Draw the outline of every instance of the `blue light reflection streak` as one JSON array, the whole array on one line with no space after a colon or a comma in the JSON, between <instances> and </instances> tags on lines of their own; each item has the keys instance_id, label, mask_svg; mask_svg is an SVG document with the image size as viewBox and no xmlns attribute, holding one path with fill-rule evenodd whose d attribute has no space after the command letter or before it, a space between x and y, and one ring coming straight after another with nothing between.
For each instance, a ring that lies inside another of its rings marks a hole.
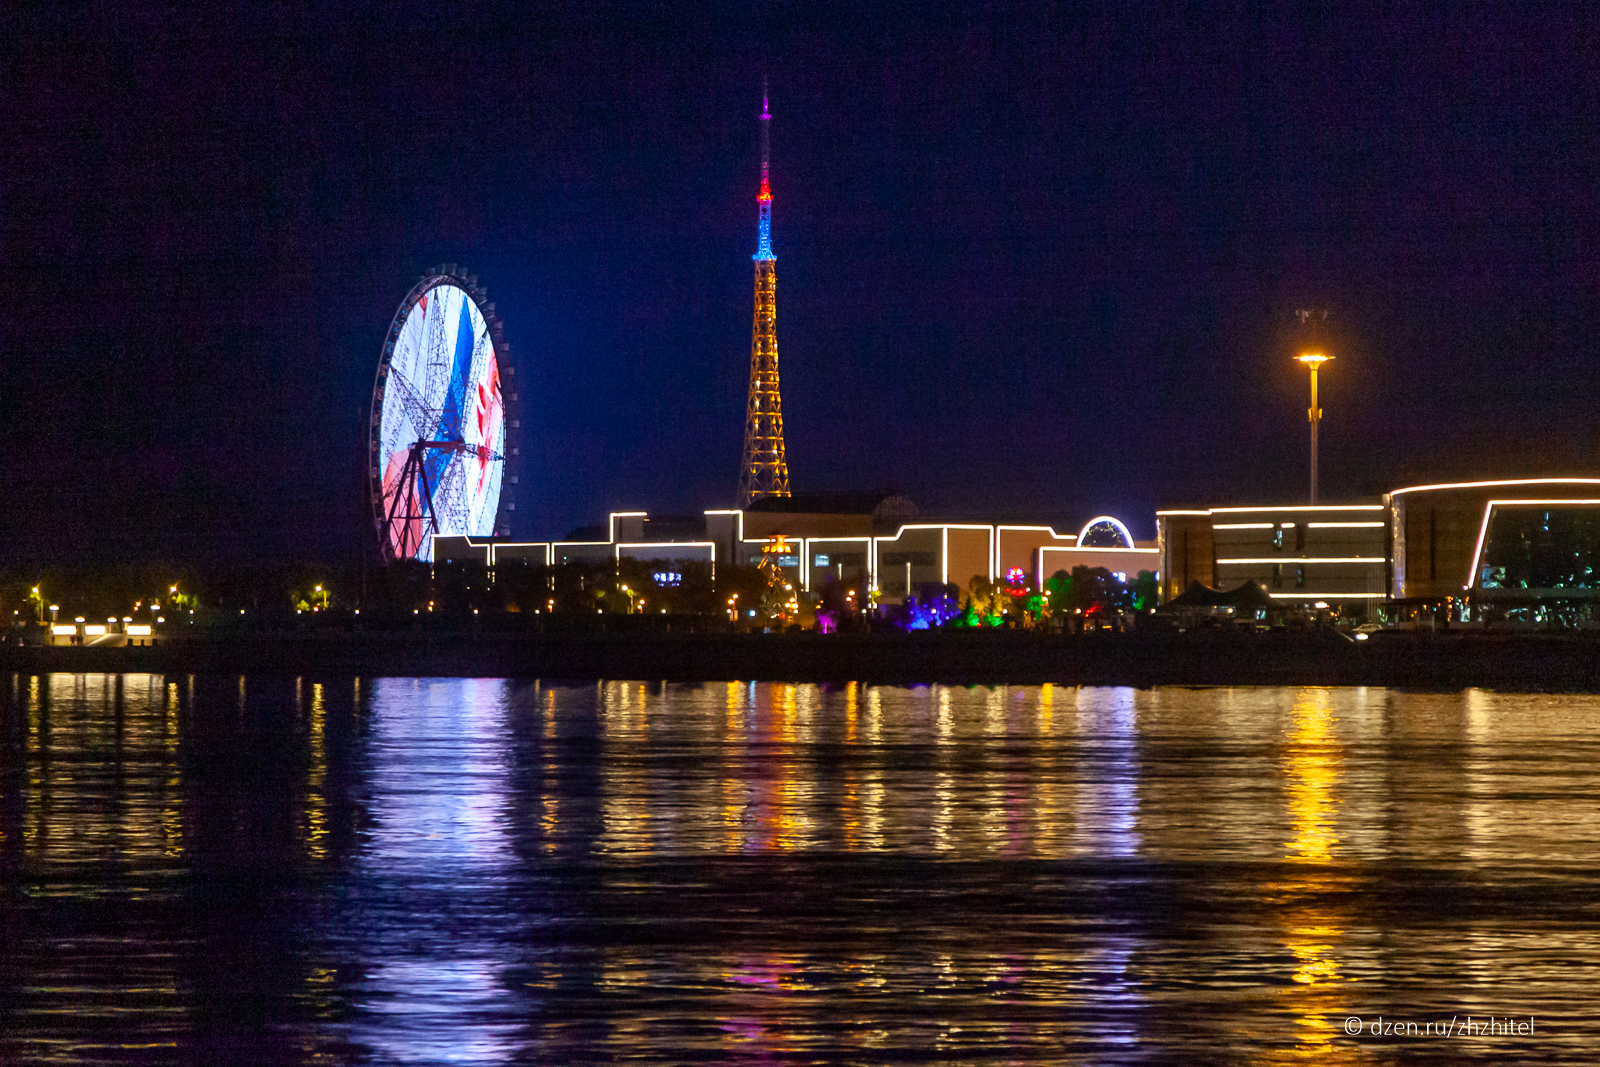
<instances>
[{"instance_id":1,"label":"blue light reflection streak","mask_svg":"<svg viewBox=\"0 0 1600 1067\"><path fill-rule=\"evenodd\" d=\"M356 883L366 902L367 971L362 1010L348 1036L390 1061L481 1064L505 1061L515 1054L525 1007L514 1001L500 982L510 931L501 929L499 901L464 899L458 886L506 886L516 879L515 860L508 838L507 686L499 680L382 679L374 682L371 701L370 767L372 827Z\"/></svg>"}]
</instances>

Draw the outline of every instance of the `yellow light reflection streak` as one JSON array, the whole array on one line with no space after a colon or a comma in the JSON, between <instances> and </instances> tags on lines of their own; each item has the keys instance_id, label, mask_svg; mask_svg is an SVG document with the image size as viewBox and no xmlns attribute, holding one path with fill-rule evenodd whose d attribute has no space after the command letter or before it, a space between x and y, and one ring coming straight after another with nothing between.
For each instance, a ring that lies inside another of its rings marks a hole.
<instances>
[{"instance_id":1,"label":"yellow light reflection streak","mask_svg":"<svg viewBox=\"0 0 1600 1067\"><path fill-rule=\"evenodd\" d=\"M163 691L163 762L165 766L163 806L160 816L165 855L174 858L181 857L184 851L181 800L181 777L179 756L179 724L178 720L179 688L176 682L167 682Z\"/></svg>"},{"instance_id":2,"label":"yellow light reflection streak","mask_svg":"<svg viewBox=\"0 0 1600 1067\"><path fill-rule=\"evenodd\" d=\"M847 761L841 810L841 819L844 849L848 852L856 851L859 846L860 814L859 777L854 768L855 760ZM856 743L858 713L857 682L850 682L846 689L846 726L845 743L851 745Z\"/></svg>"},{"instance_id":3,"label":"yellow light reflection streak","mask_svg":"<svg viewBox=\"0 0 1600 1067\"><path fill-rule=\"evenodd\" d=\"M883 812L886 796L883 772L870 763L864 779L863 792L862 846L866 851L879 851L885 847L883 828ZM882 694L876 687L866 687L865 737L868 744L875 747L880 744L882 737Z\"/></svg>"},{"instance_id":4,"label":"yellow light reflection streak","mask_svg":"<svg viewBox=\"0 0 1600 1067\"><path fill-rule=\"evenodd\" d=\"M545 691L544 722L542 732L545 743L543 749L546 757L542 766L542 775L540 805L540 821L542 848L547 853L553 853L557 850L560 815L559 806L559 790L555 781L557 770L554 741L556 736L555 693L554 689Z\"/></svg>"},{"instance_id":5,"label":"yellow light reflection streak","mask_svg":"<svg viewBox=\"0 0 1600 1067\"><path fill-rule=\"evenodd\" d=\"M722 812L724 851L736 854L741 848L743 813L739 768L740 762L735 741L743 731L740 719L741 687L737 682L728 682L726 688L726 695L723 751L725 755L721 774Z\"/></svg>"},{"instance_id":6,"label":"yellow light reflection streak","mask_svg":"<svg viewBox=\"0 0 1600 1067\"><path fill-rule=\"evenodd\" d=\"M798 726L797 686L784 684L779 704L781 711L779 738L783 746L784 758L780 765L780 780L776 789L777 809L774 815L775 832L773 836L773 846L779 850L792 850L803 844L803 834L807 828L804 807L805 784L800 779L801 762L798 757Z\"/></svg>"},{"instance_id":7,"label":"yellow light reflection streak","mask_svg":"<svg viewBox=\"0 0 1600 1067\"><path fill-rule=\"evenodd\" d=\"M309 718L310 756L306 817L307 821L307 850L311 859L318 860L326 857L327 824L325 786L327 772L325 742L326 709L323 683L313 683Z\"/></svg>"},{"instance_id":8,"label":"yellow light reflection streak","mask_svg":"<svg viewBox=\"0 0 1600 1067\"><path fill-rule=\"evenodd\" d=\"M654 828L644 782L637 775L613 775L606 780L602 789L601 809L603 826L600 849L607 852L647 852L654 847ZM602 692L601 715L608 753L626 755L631 747L643 745L643 739L636 736L642 713L634 710L631 689L626 683L612 682L606 684Z\"/></svg>"},{"instance_id":9,"label":"yellow light reflection streak","mask_svg":"<svg viewBox=\"0 0 1600 1067\"><path fill-rule=\"evenodd\" d=\"M1341 774L1341 761L1332 732L1333 716L1326 693L1320 691L1297 700L1293 708L1285 772L1287 780L1288 804L1295 836L1287 844L1289 859L1310 863L1326 864L1331 861L1333 848L1338 842L1336 818L1337 800L1334 791Z\"/></svg>"},{"instance_id":10,"label":"yellow light reflection streak","mask_svg":"<svg viewBox=\"0 0 1600 1067\"><path fill-rule=\"evenodd\" d=\"M1338 785L1342 775L1342 756L1334 727L1336 719L1327 690L1301 693L1291 709L1284 771L1287 783L1287 804L1294 835L1285 845L1287 860L1302 866L1303 876L1284 885L1287 892L1315 894L1327 888L1328 874L1320 870L1333 862L1333 850L1340 840L1337 833ZM1288 992L1298 1023L1296 1054L1310 1057L1326 1053L1343 1034L1338 1025L1349 1007L1331 985L1345 981L1337 951L1343 931L1332 914L1315 904L1295 911L1285 930L1285 944L1297 960Z\"/></svg>"}]
</instances>

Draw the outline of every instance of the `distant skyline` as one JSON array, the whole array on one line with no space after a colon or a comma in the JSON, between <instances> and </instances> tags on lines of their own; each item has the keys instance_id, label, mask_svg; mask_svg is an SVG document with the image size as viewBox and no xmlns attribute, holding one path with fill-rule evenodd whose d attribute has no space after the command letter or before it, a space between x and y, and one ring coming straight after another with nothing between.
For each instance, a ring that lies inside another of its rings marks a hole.
<instances>
[{"instance_id":1,"label":"distant skyline","mask_svg":"<svg viewBox=\"0 0 1600 1067\"><path fill-rule=\"evenodd\" d=\"M384 332L402 297L428 266L459 262L488 288L520 368L524 465L514 534L557 538L620 507L674 514L731 505L737 493L750 333L762 77L770 79L777 316L790 485L795 492L896 487L929 512L1019 514L1070 521L1109 511L1150 538L1157 506L1296 500L1306 495L1306 372L1293 362L1297 307L1328 308L1321 444L1324 501L1449 477L1594 473L1599 467L1600 21L1586 5L1547 5L1521 19L1501 9L1397 9L1373 18L1212 5L1178 16L1124 8L1096 17L1059 5L941 8L829 5L621 8L356 4L306 14L224 3L196 10L128 5L0 14L12 131L0 167L0 266L11 305L0 326L0 422L13 559L97 549L111 556L340 555L365 530L364 424Z\"/></svg>"}]
</instances>

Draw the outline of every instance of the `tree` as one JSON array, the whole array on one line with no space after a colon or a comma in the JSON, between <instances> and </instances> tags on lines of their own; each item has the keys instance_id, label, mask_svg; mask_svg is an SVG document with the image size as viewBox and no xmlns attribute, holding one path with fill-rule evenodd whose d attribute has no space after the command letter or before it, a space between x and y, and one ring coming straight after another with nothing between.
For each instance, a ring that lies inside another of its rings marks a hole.
<instances>
[{"instance_id":1,"label":"tree","mask_svg":"<svg viewBox=\"0 0 1600 1067\"><path fill-rule=\"evenodd\" d=\"M1159 598L1159 584L1151 571L1145 570L1139 572L1130 587L1133 596L1132 605L1135 611L1147 611L1155 608Z\"/></svg>"}]
</instances>

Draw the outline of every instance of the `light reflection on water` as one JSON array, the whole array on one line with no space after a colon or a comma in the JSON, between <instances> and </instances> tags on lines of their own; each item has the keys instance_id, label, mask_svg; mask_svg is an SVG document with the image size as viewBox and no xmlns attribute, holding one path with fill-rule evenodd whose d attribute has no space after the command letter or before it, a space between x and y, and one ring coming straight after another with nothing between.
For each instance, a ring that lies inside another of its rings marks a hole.
<instances>
[{"instance_id":1,"label":"light reflection on water","mask_svg":"<svg viewBox=\"0 0 1600 1067\"><path fill-rule=\"evenodd\" d=\"M1417 1020L1509 1014L1539 1018L1538 1039L1406 1046L1405 1056L1447 1063L1470 1052L1526 1062L1594 1046L1600 1022L1586 992L1600 976L1594 855L1600 842L1600 698L1347 689L1114 689L612 682L566 687L496 680L55 676L0 676L0 1060L72 1062L584 1062L596 1060L1054 1062L1384 1060L1398 1050L1342 1032L1346 1015Z\"/></svg>"},{"instance_id":2,"label":"light reflection on water","mask_svg":"<svg viewBox=\"0 0 1600 1067\"><path fill-rule=\"evenodd\" d=\"M500 933L499 903L479 895L514 884L516 860L507 833L511 799L505 682L485 680L380 679L373 684L368 760L370 829L354 862L353 881L384 902L371 923L362 922L356 950L371 962L358 996L368 1008L357 1028L357 1039L386 1059L401 1062L494 1063L515 1054L516 1006L500 980L506 945ZM451 900L420 925L405 898L419 893ZM458 888L477 887L462 900Z\"/></svg>"}]
</instances>

